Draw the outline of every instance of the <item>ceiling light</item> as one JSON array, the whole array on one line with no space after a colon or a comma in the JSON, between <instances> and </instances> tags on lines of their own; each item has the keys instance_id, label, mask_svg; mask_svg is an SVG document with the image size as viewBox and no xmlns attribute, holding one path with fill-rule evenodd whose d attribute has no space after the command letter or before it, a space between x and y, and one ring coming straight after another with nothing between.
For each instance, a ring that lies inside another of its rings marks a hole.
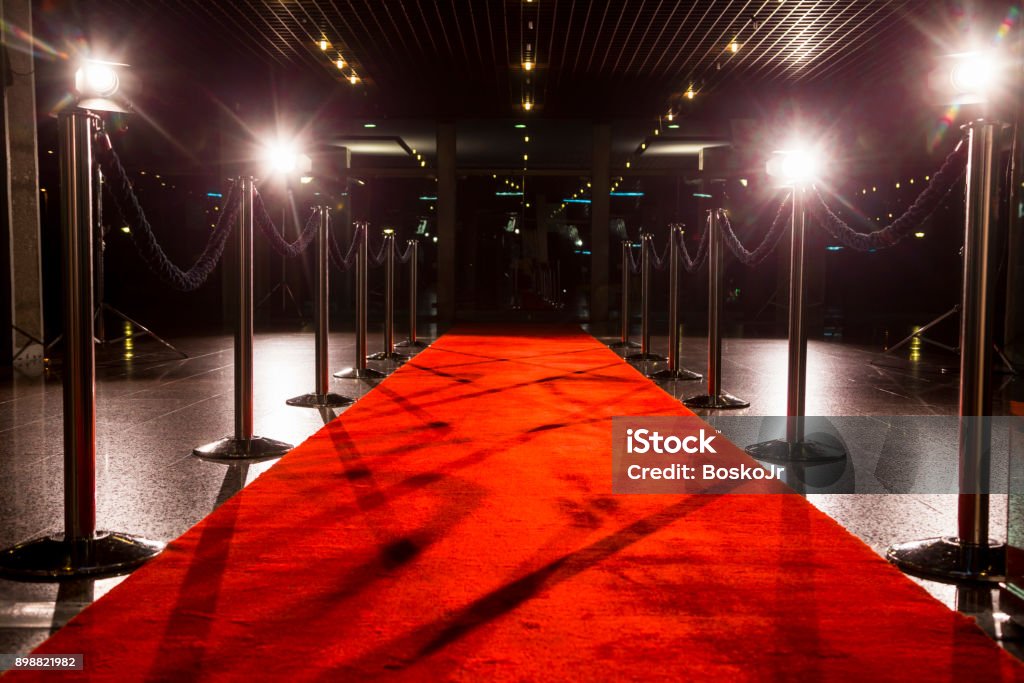
<instances>
[{"instance_id":1,"label":"ceiling light","mask_svg":"<svg viewBox=\"0 0 1024 683\"><path fill-rule=\"evenodd\" d=\"M685 97L690 100L692 100L695 96L695 92L691 86L685 93Z\"/></svg>"},{"instance_id":2,"label":"ceiling light","mask_svg":"<svg viewBox=\"0 0 1024 683\"><path fill-rule=\"evenodd\" d=\"M732 41L729 45L729 51L733 53L737 53L739 49L739 43L735 41Z\"/></svg>"},{"instance_id":3,"label":"ceiling light","mask_svg":"<svg viewBox=\"0 0 1024 683\"><path fill-rule=\"evenodd\" d=\"M522 66L525 71L530 71L534 68L534 64L532 61L527 59L523 61Z\"/></svg>"},{"instance_id":4,"label":"ceiling light","mask_svg":"<svg viewBox=\"0 0 1024 683\"><path fill-rule=\"evenodd\" d=\"M346 64L345 60L339 55L336 60L335 65L336 63L336 66L339 70L345 68Z\"/></svg>"},{"instance_id":5,"label":"ceiling light","mask_svg":"<svg viewBox=\"0 0 1024 683\"><path fill-rule=\"evenodd\" d=\"M526 128L526 124L522 123L518 123L513 126L517 129L524 129Z\"/></svg>"},{"instance_id":6,"label":"ceiling light","mask_svg":"<svg viewBox=\"0 0 1024 683\"><path fill-rule=\"evenodd\" d=\"M525 111L531 111L533 107L533 103L529 100L528 99L523 101L523 107Z\"/></svg>"},{"instance_id":7,"label":"ceiling light","mask_svg":"<svg viewBox=\"0 0 1024 683\"><path fill-rule=\"evenodd\" d=\"M319 46L321 51L326 51L328 48L328 41L324 38L322 38L319 42Z\"/></svg>"},{"instance_id":8,"label":"ceiling light","mask_svg":"<svg viewBox=\"0 0 1024 683\"><path fill-rule=\"evenodd\" d=\"M349 77L349 81L352 85L356 85L358 81L358 76L353 72Z\"/></svg>"}]
</instances>

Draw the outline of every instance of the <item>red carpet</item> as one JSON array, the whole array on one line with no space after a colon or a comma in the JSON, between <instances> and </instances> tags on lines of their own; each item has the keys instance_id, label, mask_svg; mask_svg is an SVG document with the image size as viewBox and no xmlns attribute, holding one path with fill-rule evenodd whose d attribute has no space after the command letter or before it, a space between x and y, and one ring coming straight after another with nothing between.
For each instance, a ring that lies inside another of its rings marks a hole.
<instances>
[{"instance_id":1,"label":"red carpet","mask_svg":"<svg viewBox=\"0 0 1024 683\"><path fill-rule=\"evenodd\" d=\"M731 679L988 681L1024 678L1021 665L997 648L968 619L945 608L797 495L611 495L610 435L612 415L680 415L686 410L593 339L583 334L524 328L514 337L480 329L447 335L174 543L168 549L41 646L40 653L85 653L86 680L284 680L341 681L379 676L416 680L652 680Z\"/></svg>"}]
</instances>

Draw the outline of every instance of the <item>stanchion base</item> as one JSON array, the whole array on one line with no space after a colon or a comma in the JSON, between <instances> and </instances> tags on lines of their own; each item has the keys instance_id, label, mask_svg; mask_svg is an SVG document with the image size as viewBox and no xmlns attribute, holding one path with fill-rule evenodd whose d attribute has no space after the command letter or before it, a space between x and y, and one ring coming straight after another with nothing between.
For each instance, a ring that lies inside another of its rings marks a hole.
<instances>
[{"instance_id":1,"label":"stanchion base","mask_svg":"<svg viewBox=\"0 0 1024 683\"><path fill-rule=\"evenodd\" d=\"M1004 580L1006 568L1006 546L990 539L988 546L962 543L957 537L941 537L895 544L888 548L885 559L906 573L916 576L948 583L994 583Z\"/></svg>"},{"instance_id":2,"label":"stanchion base","mask_svg":"<svg viewBox=\"0 0 1024 683\"><path fill-rule=\"evenodd\" d=\"M637 342L631 340L623 341L619 340L619 341L608 343L608 347L613 349L634 348L639 348L642 346Z\"/></svg>"},{"instance_id":3,"label":"stanchion base","mask_svg":"<svg viewBox=\"0 0 1024 683\"><path fill-rule=\"evenodd\" d=\"M667 361L667 357L648 352L649 353L641 353L631 354L625 357L626 360L632 362L662 362Z\"/></svg>"},{"instance_id":4,"label":"stanchion base","mask_svg":"<svg viewBox=\"0 0 1024 683\"><path fill-rule=\"evenodd\" d=\"M368 356L368 360L384 361L388 361L400 364L409 360L409 357L395 352L390 353L382 351Z\"/></svg>"},{"instance_id":5,"label":"stanchion base","mask_svg":"<svg viewBox=\"0 0 1024 683\"><path fill-rule=\"evenodd\" d=\"M652 379L670 381L683 381L700 380L704 377L699 373L681 368L676 370L664 369L646 376Z\"/></svg>"},{"instance_id":6,"label":"stanchion base","mask_svg":"<svg viewBox=\"0 0 1024 683\"><path fill-rule=\"evenodd\" d=\"M294 447L291 444L259 436L254 436L250 439L245 439L234 437L226 437L220 440L193 449L193 455L203 459L217 462L258 461L274 459L282 456Z\"/></svg>"},{"instance_id":7,"label":"stanchion base","mask_svg":"<svg viewBox=\"0 0 1024 683\"><path fill-rule=\"evenodd\" d=\"M847 456L842 448L815 441L809 441L791 442L784 439L779 439L746 446L745 451L756 459L761 460L780 462L825 462L839 460Z\"/></svg>"},{"instance_id":8,"label":"stanchion base","mask_svg":"<svg viewBox=\"0 0 1024 683\"><path fill-rule=\"evenodd\" d=\"M334 393L320 394L311 393L292 398L287 400L285 404L296 407L317 408L326 407L345 407L355 403L355 399Z\"/></svg>"},{"instance_id":9,"label":"stanchion base","mask_svg":"<svg viewBox=\"0 0 1024 683\"><path fill-rule=\"evenodd\" d=\"M333 374L333 377L340 379L381 379L387 376L380 371L370 368L360 368L350 367L339 371Z\"/></svg>"},{"instance_id":10,"label":"stanchion base","mask_svg":"<svg viewBox=\"0 0 1024 683\"><path fill-rule=\"evenodd\" d=\"M749 401L744 400L727 393L722 393L716 396L707 394L694 396L685 399L681 402L689 408L706 409L740 409L750 407Z\"/></svg>"},{"instance_id":11,"label":"stanchion base","mask_svg":"<svg viewBox=\"0 0 1024 683\"><path fill-rule=\"evenodd\" d=\"M422 341L418 339L414 341L407 340L397 343L395 347L409 348L424 349L429 347L430 343Z\"/></svg>"},{"instance_id":12,"label":"stanchion base","mask_svg":"<svg viewBox=\"0 0 1024 683\"><path fill-rule=\"evenodd\" d=\"M83 577L101 578L120 575L130 572L161 552L164 547L163 543L119 532L98 531L93 538L72 542L66 541L63 536L41 537L0 551L0 577L22 581L58 581Z\"/></svg>"}]
</instances>

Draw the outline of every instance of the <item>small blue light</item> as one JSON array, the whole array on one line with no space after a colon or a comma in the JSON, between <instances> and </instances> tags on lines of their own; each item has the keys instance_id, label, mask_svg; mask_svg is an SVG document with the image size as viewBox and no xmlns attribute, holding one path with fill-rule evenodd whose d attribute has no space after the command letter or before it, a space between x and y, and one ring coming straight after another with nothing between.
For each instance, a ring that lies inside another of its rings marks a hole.
<instances>
[{"instance_id":1,"label":"small blue light","mask_svg":"<svg viewBox=\"0 0 1024 683\"><path fill-rule=\"evenodd\" d=\"M512 196L519 197L523 196L523 192L502 192L500 191L495 193L496 196Z\"/></svg>"},{"instance_id":2,"label":"small blue light","mask_svg":"<svg viewBox=\"0 0 1024 683\"><path fill-rule=\"evenodd\" d=\"M699 198L708 198L708 199L712 198L712 195L704 193L694 193L693 196Z\"/></svg>"},{"instance_id":3,"label":"small blue light","mask_svg":"<svg viewBox=\"0 0 1024 683\"><path fill-rule=\"evenodd\" d=\"M566 198L561 200L563 203L582 204L591 204L591 199Z\"/></svg>"},{"instance_id":4,"label":"small blue light","mask_svg":"<svg viewBox=\"0 0 1024 683\"><path fill-rule=\"evenodd\" d=\"M223 197L222 193L214 192L209 192L205 195L208 197L215 198L221 198Z\"/></svg>"},{"instance_id":5,"label":"small blue light","mask_svg":"<svg viewBox=\"0 0 1024 683\"><path fill-rule=\"evenodd\" d=\"M642 197L646 194L644 192L634 191L630 191L616 192L618 191L609 193L611 196L622 197Z\"/></svg>"},{"instance_id":6,"label":"small blue light","mask_svg":"<svg viewBox=\"0 0 1024 683\"><path fill-rule=\"evenodd\" d=\"M424 201L436 201L438 197L434 196L428 196L424 195L419 197L419 200Z\"/></svg>"},{"instance_id":7,"label":"small blue light","mask_svg":"<svg viewBox=\"0 0 1024 683\"><path fill-rule=\"evenodd\" d=\"M825 248L829 251L835 252L840 251L844 248L843 247L838 245L829 245Z\"/></svg>"},{"instance_id":8,"label":"small blue light","mask_svg":"<svg viewBox=\"0 0 1024 683\"><path fill-rule=\"evenodd\" d=\"M574 253L576 254L585 255L589 256L593 253L589 250L575 250Z\"/></svg>"}]
</instances>

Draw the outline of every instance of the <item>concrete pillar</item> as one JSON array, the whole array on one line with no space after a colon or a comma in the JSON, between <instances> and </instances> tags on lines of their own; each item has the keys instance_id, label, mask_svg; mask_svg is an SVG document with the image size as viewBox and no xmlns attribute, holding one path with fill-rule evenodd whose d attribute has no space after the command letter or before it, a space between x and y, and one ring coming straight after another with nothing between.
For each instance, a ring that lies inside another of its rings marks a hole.
<instances>
[{"instance_id":1,"label":"concrete pillar","mask_svg":"<svg viewBox=\"0 0 1024 683\"><path fill-rule=\"evenodd\" d=\"M451 324L455 318L456 274L456 194L457 184L456 161L456 127L453 122L438 123L437 132L437 171L438 177L437 192L438 266L437 299L438 321L442 324Z\"/></svg>"},{"instance_id":2,"label":"concrete pillar","mask_svg":"<svg viewBox=\"0 0 1024 683\"><path fill-rule=\"evenodd\" d=\"M592 253L590 260L590 322L599 322L608 320L609 302L609 247L611 126L607 124L595 124L593 128L593 143L591 173L591 230L590 249Z\"/></svg>"},{"instance_id":3,"label":"concrete pillar","mask_svg":"<svg viewBox=\"0 0 1024 683\"><path fill-rule=\"evenodd\" d=\"M9 236L10 244L12 324L38 339L44 339L41 270L39 195L34 65L31 54L9 48L6 53L11 81L4 86L5 146ZM2 0L2 11L5 24L19 28L32 35L31 0ZM17 349L28 340L20 332L14 332L13 343Z\"/></svg>"}]
</instances>

